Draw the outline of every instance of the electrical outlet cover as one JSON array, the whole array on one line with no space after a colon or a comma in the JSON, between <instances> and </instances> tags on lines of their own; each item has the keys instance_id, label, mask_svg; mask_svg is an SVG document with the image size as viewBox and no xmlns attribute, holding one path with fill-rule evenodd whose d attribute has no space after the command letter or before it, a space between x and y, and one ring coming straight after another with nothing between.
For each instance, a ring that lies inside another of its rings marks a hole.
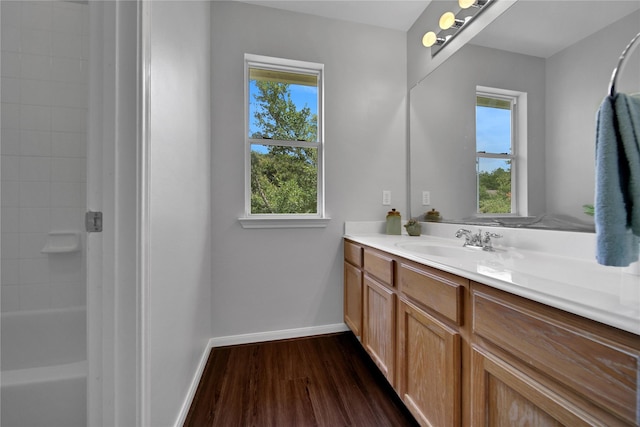
<instances>
[{"instance_id":1,"label":"electrical outlet cover","mask_svg":"<svg viewBox=\"0 0 640 427\"><path fill-rule=\"evenodd\" d=\"M382 203L384 206L388 206L391 205L391 191L387 190L383 190L383 199Z\"/></svg>"},{"instance_id":2,"label":"electrical outlet cover","mask_svg":"<svg viewBox=\"0 0 640 427\"><path fill-rule=\"evenodd\" d=\"M430 205L430 192L428 191L423 191L422 194L422 205L426 206L429 205Z\"/></svg>"}]
</instances>

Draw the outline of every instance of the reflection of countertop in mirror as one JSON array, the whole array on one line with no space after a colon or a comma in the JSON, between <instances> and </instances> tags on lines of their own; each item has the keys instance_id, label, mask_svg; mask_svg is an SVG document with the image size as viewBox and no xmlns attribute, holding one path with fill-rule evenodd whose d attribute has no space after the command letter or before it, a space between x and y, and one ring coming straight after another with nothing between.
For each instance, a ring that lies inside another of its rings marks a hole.
<instances>
[{"instance_id":1,"label":"reflection of countertop in mirror","mask_svg":"<svg viewBox=\"0 0 640 427\"><path fill-rule=\"evenodd\" d=\"M394 236L384 234L384 222L346 222L345 227L345 237L362 244L426 265L448 272L593 320L640 335L640 270L635 266L628 268L605 267L598 264L592 255L595 250L595 234L558 231L496 228L490 230L504 236L494 240L495 253L462 248L463 241L454 238L455 231L461 226L454 224L422 223L423 235L418 238L406 235ZM468 227L474 232L478 232L478 227Z\"/></svg>"}]
</instances>

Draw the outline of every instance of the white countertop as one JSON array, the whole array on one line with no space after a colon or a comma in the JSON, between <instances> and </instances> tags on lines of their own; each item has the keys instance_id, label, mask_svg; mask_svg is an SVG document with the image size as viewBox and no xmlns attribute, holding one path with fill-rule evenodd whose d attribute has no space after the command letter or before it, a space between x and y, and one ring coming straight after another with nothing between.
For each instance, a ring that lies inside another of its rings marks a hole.
<instances>
[{"instance_id":1,"label":"white countertop","mask_svg":"<svg viewBox=\"0 0 640 427\"><path fill-rule=\"evenodd\" d=\"M542 249L542 244L532 244L530 234L527 249L520 249L518 245L507 246L494 243L497 252L481 252L477 258L473 255L460 257L435 256L406 248L406 244L430 245L457 250L463 245L459 239L430 235L415 237L404 234L399 236L387 235L375 230L380 226L371 227L351 226L345 226L345 237L356 242L432 267L448 272L599 322L640 335L640 275L627 269L602 266L587 258L554 252L555 248L535 250L529 248ZM549 240L550 236L565 241L572 241L584 251L585 242L589 242L590 237L580 233L557 232L561 235L542 234L543 239ZM517 238L511 233L506 239L512 244ZM556 233L548 230L540 233ZM507 234L518 231L506 230Z\"/></svg>"}]
</instances>

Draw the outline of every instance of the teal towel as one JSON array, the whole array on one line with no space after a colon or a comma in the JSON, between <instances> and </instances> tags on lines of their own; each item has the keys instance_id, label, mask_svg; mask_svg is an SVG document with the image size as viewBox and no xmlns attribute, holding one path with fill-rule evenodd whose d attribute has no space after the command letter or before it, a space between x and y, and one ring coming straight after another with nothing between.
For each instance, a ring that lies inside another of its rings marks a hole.
<instances>
[{"instance_id":1,"label":"teal towel","mask_svg":"<svg viewBox=\"0 0 640 427\"><path fill-rule=\"evenodd\" d=\"M638 260L640 239L640 97L619 93L605 98L597 113L596 156L595 221L596 229L596 258L599 264L613 266L626 266Z\"/></svg>"}]
</instances>

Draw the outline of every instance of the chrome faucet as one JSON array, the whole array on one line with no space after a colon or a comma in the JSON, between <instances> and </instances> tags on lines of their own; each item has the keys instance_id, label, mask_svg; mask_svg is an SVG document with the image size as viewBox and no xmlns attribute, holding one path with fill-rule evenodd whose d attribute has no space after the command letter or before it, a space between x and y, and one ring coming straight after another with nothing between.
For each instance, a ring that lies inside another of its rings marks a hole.
<instances>
[{"instance_id":1,"label":"chrome faucet","mask_svg":"<svg viewBox=\"0 0 640 427\"><path fill-rule=\"evenodd\" d=\"M492 244L491 238L498 238L503 237L496 233L489 232L485 232L483 236L482 231L483 230L479 230L478 233L474 234L468 229L460 229L456 232L455 237L458 238L465 237L465 243L462 245L465 247L480 248L486 251L494 251Z\"/></svg>"},{"instance_id":2,"label":"chrome faucet","mask_svg":"<svg viewBox=\"0 0 640 427\"><path fill-rule=\"evenodd\" d=\"M475 237L470 230L464 229L460 229L456 232L455 237L460 239L463 235L465 238L465 242L462 246L473 246L477 245L477 234Z\"/></svg>"}]
</instances>

